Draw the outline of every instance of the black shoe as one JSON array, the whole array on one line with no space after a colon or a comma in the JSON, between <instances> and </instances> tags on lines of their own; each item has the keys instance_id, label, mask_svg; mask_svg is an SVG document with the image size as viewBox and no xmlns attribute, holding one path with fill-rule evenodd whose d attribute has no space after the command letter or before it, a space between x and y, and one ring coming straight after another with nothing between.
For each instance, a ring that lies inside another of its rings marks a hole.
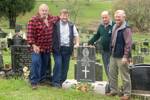
<instances>
[{"instance_id":1,"label":"black shoe","mask_svg":"<svg viewBox=\"0 0 150 100\"><path fill-rule=\"evenodd\" d=\"M38 84L41 86L49 86L50 82L51 81L46 80L48 81L42 81Z\"/></svg>"},{"instance_id":2,"label":"black shoe","mask_svg":"<svg viewBox=\"0 0 150 100\"><path fill-rule=\"evenodd\" d=\"M52 83L52 87L61 88L63 87L59 84L57 83L56 83Z\"/></svg>"}]
</instances>

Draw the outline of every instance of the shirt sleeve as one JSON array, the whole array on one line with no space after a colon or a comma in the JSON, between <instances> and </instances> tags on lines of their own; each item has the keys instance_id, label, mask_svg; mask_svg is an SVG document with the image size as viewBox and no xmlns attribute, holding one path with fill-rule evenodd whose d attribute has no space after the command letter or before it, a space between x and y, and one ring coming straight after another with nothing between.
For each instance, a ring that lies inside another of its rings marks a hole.
<instances>
[{"instance_id":1,"label":"shirt sleeve","mask_svg":"<svg viewBox=\"0 0 150 100\"><path fill-rule=\"evenodd\" d=\"M35 36L35 32L36 30L35 26L35 22L32 18L28 23L27 28L27 40L30 45L35 44L35 39L36 41Z\"/></svg>"},{"instance_id":2,"label":"shirt sleeve","mask_svg":"<svg viewBox=\"0 0 150 100\"><path fill-rule=\"evenodd\" d=\"M59 16L51 16L52 20L52 21L54 24L58 21L60 20Z\"/></svg>"},{"instance_id":3,"label":"shirt sleeve","mask_svg":"<svg viewBox=\"0 0 150 100\"><path fill-rule=\"evenodd\" d=\"M79 34L75 25L73 27L74 36L79 36Z\"/></svg>"},{"instance_id":4,"label":"shirt sleeve","mask_svg":"<svg viewBox=\"0 0 150 100\"><path fill-rule=\"evenodd\" d=\"M89 45L93 45L100 37L100 25L96 33L88 42Z\"/></svg>"},{"instance_id":5,"label":"shirt sleeve","mask_svg":"<svg viewBox=\"0 0 150 100\"><path fill-rule=\"evenodd\" d=\"M128 58L131 52L132 40L132 33L130 28L127 28L124 32L125 45L124 50L124 57L123 55L124 58Z\"/></svg>"}]
</instances>

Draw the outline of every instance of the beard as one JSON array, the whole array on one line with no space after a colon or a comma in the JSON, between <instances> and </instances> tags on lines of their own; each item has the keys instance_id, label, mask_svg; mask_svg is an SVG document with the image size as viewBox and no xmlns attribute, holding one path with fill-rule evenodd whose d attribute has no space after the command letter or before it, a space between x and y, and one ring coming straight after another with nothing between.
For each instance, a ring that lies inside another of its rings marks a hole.
<instances>
[{"instance_id":1,"label":"beard","mask_svg":"<svg viewBox=\"0 0 150 100\"><path fill-rule=\"evenodd\" d=\"M47 19L48 15L41 15L42 20L43 19Z\"/></svg>"}]
</instances>

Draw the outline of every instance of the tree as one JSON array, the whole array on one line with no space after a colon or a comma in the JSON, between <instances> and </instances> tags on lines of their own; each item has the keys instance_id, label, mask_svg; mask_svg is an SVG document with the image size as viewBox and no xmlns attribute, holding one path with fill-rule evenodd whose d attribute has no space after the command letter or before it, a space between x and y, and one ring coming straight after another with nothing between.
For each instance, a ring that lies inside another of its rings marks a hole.
<instances>
[{"instance_id":1,"label":"tree","mask_svg":"<svg viewBox=\"0 0 150 100\"><path fill-rule=\"evenodd\" d=\"M69 8L70 14L72 16L70 16L74 23L76 23L76 21L80 11L81 5L79 1L80 0L66 0L65 4L66 2L65 7L67 7L68 10Z\"/></svg>"},{"instance_id":2,"label":"tree","mask_svg":"<svg viewBox=\"0 0 150 100\"><path fill-rule=\"evenodd\" d=\"M150 4L149 0L115 0L114 4L113 6L114 10L120 9L124 9L126 12L127 16L127 20L135 27L140 31L143 32L150 32L150 7L149 9Z\"/></svg>"},{"instance_id":3,"label":"tree","mask_svg":"<svg viewBox=\"0 0 150 100\"><path fill-rule=\"evenodd\" d=\"M29 11L32 11L30 10L34 7L35 3L35 0L0 0L0 17L4 17L8 19L9 21L9 26L11 29L15 28L16 22L16 17L20 15L20 14L24 14Z\"/></svg>"}]
</instances>

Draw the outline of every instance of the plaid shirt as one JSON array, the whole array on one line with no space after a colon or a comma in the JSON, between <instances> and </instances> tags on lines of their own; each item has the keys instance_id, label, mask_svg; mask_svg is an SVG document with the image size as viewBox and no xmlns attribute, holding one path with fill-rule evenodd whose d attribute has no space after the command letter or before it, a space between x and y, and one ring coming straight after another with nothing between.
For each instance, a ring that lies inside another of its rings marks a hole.
<instances>
[{"instance_id":1,"label":"plaid shirt","mask_svg":"<svg viewBox=\"0 0 150 100\"><path fill-rule=\"evenodd\" d=\"M49 26L46 26L46 25L43 20L38 14L37 16L33 16L29 22L28 23L28 29L27 40L30 45L34 44L40 47L40 52L50 52L52 49L52 39L53 27L55 23L59 20L59 17L55 17L50 15L48 17L48 22ZM31 49L32 51L32 48Z\"/></svg>"}]
</instances>

